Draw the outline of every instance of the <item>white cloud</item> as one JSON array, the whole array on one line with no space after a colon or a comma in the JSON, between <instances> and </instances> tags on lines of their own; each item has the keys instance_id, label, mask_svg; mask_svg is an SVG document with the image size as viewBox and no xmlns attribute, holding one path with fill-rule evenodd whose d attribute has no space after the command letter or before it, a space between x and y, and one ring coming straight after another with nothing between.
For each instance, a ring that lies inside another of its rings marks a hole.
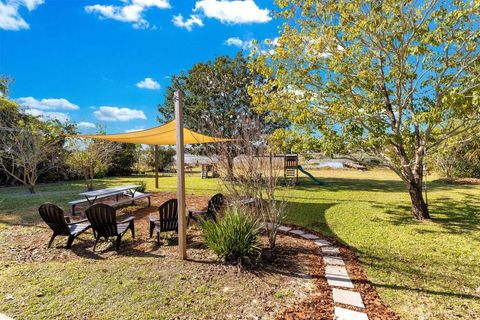
<instances>
[{"instance_id":1,"label":"white cloud","mask_svg":"<svg viewBox=\"0 0 480 320\"><path fill-rule=\"evenodd\" d=\"M242 40L238 37L230 37L232 38L228 38L225 42L225 45L230 46L234 46L243 49L248 49L253 47L253 40Z\"/></svg>"},{"instance_id":2,"label":"white cloud","mask_svg":"<svg viewBox=\"0 0 480 320\"><path fill-rule=\"evenodd\" d=\"M173 17L172 21L175 26L187 29L188 31L192 30L194 25L201 26L199 27L203 26L203 22L199 16L197 15L190 15L190 18L186 20L185 21L183 17L180 13L179 15Z\"/></svg>"},{"instance_id":3,"label":"white cloud","mask_svg":"<svg viewBox=\"0 0 480 320\"><path fill-rule=\"evenodd\" d=\"M32 97L21 97L16 100L20 106L41 110L77 110L80 108L76 105L63 98L50 98L38 100Z\"/></svg>"},{"instance_id":4,"label":"white cloud","mask_svg":"<svg viewBox=\"0 0 480 320\"><path fill-rule=\"evenodd\" d=\"M332 50L331 48L327 48L326 50L319 53L319 56L322 58L328 58L334 54L336 52L340 52L344 51L344 49L341 45L337 45L337 46L336 50Z\"/></svg>"},{"instance_id":5,"label":"white cloud","mask_svg":"<svg viewBox=\"0 0 480 320\"><path fill-rule=\"evenodd\" d=\"M246 0L242 1L238 0L231 1L223 0L200 0L202 1L197 1L195 6L194 11L203 13L206 17L220 20L222 23L231 24L261 23L265 23L271 20L269 9L260 9L253 0Z\"/></svg>"},{"instance_id":6,"label":"white cloud","mask_svg":"<svg viewBox=\"0 0 480 320\"><path fill-rule=\"evenodd\" d=\"M0 29L8 30L12 30L14 31L24 29L29 29L29 25L21 16L19 12L21 7L26 7L30 11L34 10L40 5L44 3L44 0L8 0L5 2L0 1Z\"/></svg>"},{"instance_id":7,"label":"white cloud","mask_svg":"<svg viewBox=\"0 0 480 320\"><path fill-rule=\"evenodd\" d=\"M122 108L107 106L100 106L94 113L95 117L100 120L107 121L127 121L135 119L146 119L145 113L141 110L137 110L128 108Z\"/></svg>"},{"instance_id":8,"label":"white cloud","mask_svg":"<svg viewBox=\"0 0 480 320\"><path fill-rule=\"evenodd\" d=\"M337 54L342 52L346 49L334 40L334 45L329 44L325 44L317 38L313 37L305 37L306 48L305 51L308 56L313 57L317 56L324 59L328 59L330 57L334 54Z\"/></svg>"},{"instance_id":9,"label":"white cloud","mask_svg":"<svg viewBox=\"0 0 480 320\"><path fill-rule=\"evenodd\" d=\"M279 46L279 37L276 37L272 39L268 38L264 40L264 42L265 44L270 46L275 47Z\"/></svg>"},{"instance_id":10,"label":"white cloud","mask_svg":"<svg viewBox=\"0 0 480 320\"><path fill-rule=\"evenodd\" d=\"M275 48L279 46L279 38L277 37L272 39L268 38L263 41L267 48L260 51L260 53L265 55L268 54L273 55L275 51Z\"/></svg>"},{"instance_id":11,"label":"white cloud","mask_svg":"<svg viewBox=\"0 0 480 320\"><path fill-rule=\"evenodd\" d=\"M50 112L42 110L36 109L32 109L28 108L23 110L24 113L27 114L37 117L41 120L44 121L53 120L57 120L63 123L67 122L71 119L67 113L57 112Z\"/></svg>"},{"instance_id":12,"label":"white cloud","mask_svg":"<svg viewBox=\"0 0 480 320\"><path fill-rule=\"evenodd\" d=\"M136 84L137 87L139 88L153 90L159 90L161 87L159 83L153 79L148 77L144 79Z\"/></svg>"},{"instance_id":13,"label":"white cloud","mask_svg":"<svg viewBox=\"0 0 480 320\"><path fill-rule=\"evenodd\" d=\"M63 98L53 98L41 99L39 100L33 97L22 97L15 100L21 107L22 111L26 114L34 116L39 117L40 120L45 121L52 120L56 119L63 123L64 123L70 120L68 113L64 112L59 112L59 110L78 110L79 106L74 104Z\"/></svg>"},{"instance_id":14,"label":"white cloud","mask_svg":"<svg viewBox=\"0 0 480 320\"><path fill-rule=\"evenodd\" d=\"M106 5L98 4L86 6L85 11L89 13L96 13L103 19L111 19L132 24L134 28L143 29L148 28L150 25L148 21L144 18L144 12L150 8L167 9L171 7L168 0L121 0L125 4L120 6L112 5Z\"/></svg>"},{"instance_id":15,"label":"white cloud","mask_svg":"<svg viewBox=\"0 0 480 320\"><path fill-rule=\"evenodd\" d=\"M96 125L94 123L88 122L79 122L77 125L78 128L88 129L92 128L96 128Z\"/></svg>"},{"instance_id":16,"label":"white cloud","mask_svg":"<svg viewBox=\"0 0 480 320\"><path fill-rule=\"evenodd\" d=\"M140 128L138 128L125 130L125 133L137 132L139 131L146 130L142 127Z\"/></svg>"}]
</instances>

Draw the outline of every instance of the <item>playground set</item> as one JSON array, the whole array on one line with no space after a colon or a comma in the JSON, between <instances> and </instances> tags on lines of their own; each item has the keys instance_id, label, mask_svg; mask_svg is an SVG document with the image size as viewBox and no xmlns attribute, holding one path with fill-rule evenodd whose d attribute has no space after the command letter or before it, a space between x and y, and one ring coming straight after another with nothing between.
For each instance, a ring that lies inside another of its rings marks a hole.
<instances>
[{"instance_id":1,"label":"playground set","mask_svg":"<svg viewBox=\"0 0 480 320\"><path fill-rule=\"evenodd\" d=\"M282 158L284 159L283 163L284 183L290 185L297 185L299 182L299 171L304 174L317 185L323 185L324 183L316 178L302 167L299 163L299 159L297 154L276 154L271 157L278 158ZM216 164L202 164L201 177L203 179L214 178L219 176L218 171Z\"/></svg>"},{"instance_id":2,"label":"playground set","mask_svg":"<svg viewBox=\"0 0 480 320\"><path fill-rule=\"evenodd\" d=\"M215 178L219 176L216 164L202 164L201 177L201 179Z\"/></svg>"},{"instance_id":3,"label":"playground set","mask_svg":"<svg viewBox=\"0 0 480 320\"><path fill-rule=\"evenodd\" d=\"M308 177L317 185L323 185L324 183L316 178L302 167L299 163L298 156L297 154L278 154L273 157L284 157L284 182L287 184L299 184L299 171L306 175Z\"/></svg>"}]
</instances>

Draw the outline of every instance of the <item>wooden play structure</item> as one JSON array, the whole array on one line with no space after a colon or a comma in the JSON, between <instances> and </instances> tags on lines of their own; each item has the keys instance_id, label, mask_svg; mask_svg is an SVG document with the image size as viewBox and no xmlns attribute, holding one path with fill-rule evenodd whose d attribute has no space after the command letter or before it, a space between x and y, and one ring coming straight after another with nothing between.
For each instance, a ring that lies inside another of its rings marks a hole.
<instances>
[{"instance_id":1,"label":"wooden play structure","mask_svg":"<svg viewBox=\"0 0 480 320\"><path fill-rule=\"evenodd\" d=\"M214 178L219 176L216 164L202 164L201 177L203 179Z\"/></svg>"},{"instance_id":2,"label":"wooden play structure","mask_svg":"<svg viewBox=\"0 0 480 320\"><path fill-rule=\"evenodd\" d=\"M298 184L298 155L294 155L289 154L285 155L276 155L284 158L284 182L287 184Z\"/></svg>"},{"instance_id":3,"label":"wooden play structure","mask_svg":"<svg viewBox=\"0 0 480 320\"><path fill-rule=\"evenodd\" d=\"M324 183L316 178L310 173L303 168L299 163L298 154L286 154L284 155L275 155L284 158L284 182L290 185L295 184L295 185L299 183L299 171L304 174L317 185L323 185Z\"/></svg>"}]
</instances>

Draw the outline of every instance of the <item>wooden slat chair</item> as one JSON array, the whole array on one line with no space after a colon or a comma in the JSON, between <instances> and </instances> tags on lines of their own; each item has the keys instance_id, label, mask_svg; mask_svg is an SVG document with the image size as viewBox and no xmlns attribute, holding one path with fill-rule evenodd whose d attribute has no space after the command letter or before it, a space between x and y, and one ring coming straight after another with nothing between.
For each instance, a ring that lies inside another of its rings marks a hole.
<instances>
[{"instance_id":1,"label":"wooden slat chair","mask_svg":"<svg viewBox=\"0 0 480 320\"><path fill-rule=\"evenodd\" d=\"M49 249L50 248L56 236L60 235L63 236L68 236L67 245L67 249L70 249L73 242L75 238L90 228L90 224L87 219L81 220L71 223L69 217L65 216L64 211L59 207L54 204L50 203L45 203L40 206L38 210L40 215L46 224L52 229L53 233L48 244Z\"/></svg>"},{"instance_id":2,"label":"wooden slat chair","mask_svg":"<svg viewBox=\"0 0 480 320\"><path fill-rule=\"evenodd\" d=\"M150 238L152 237L154 229L157 234L157 242L160 246L160 233L163 232L173 231L178 232L178 204L177 199L170 199L162 204L159 208L159 220L151 216L149 217L150 223Z\"/></svg>"},{"instance_id":3,"label":"wooden slat chair","mask_svg":"<svg viewBox=\"0 0 480 320\"><path fill-rule=\"evenodd\" d=\"M189 224L191 219L197 222L199 222L199 218L202 217L205 219L210 220L216 221L218 213L219 213L225 202L225 198L222 194L218 193L219 194L216 194L210 199L208 203L207 210L203 211L201 211L189 210L189 214L188 218L187 227Z\"/></svg>"},{"instance_id":4,"label":"wooden slat chair","mask_svg":"<svg viewBox=\"0 0 480 320\"><path fill-rule=\"evenodd\" d=\"M106 204L100 203L90 206L85 212L85 213L94 231L95 239L95 244L93 250L95 251L97 243L102 237L107 240L111 237L116 237L116 250L119 250L121 240L124 234L130 229L132 234L132 238L135 238L134 225L134 217L131 216L117 223L116 214L116 209Z\"/></svg>"}]
</instances>

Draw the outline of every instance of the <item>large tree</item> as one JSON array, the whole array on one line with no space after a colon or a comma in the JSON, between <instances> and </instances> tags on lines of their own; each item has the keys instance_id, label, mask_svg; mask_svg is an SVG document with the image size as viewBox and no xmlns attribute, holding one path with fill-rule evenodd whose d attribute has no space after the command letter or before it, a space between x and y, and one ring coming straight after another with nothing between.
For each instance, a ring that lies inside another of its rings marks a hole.
<instances>
[{"instance_id":1,"label":"large tree","mask_svg":"<svg viewBox=\"0 0 480 320\"><path fill-rule=\"evenodd\" d=\"M94 189L94 178L101 173L106 173L112 164L113 156L119 149L120 144L114 142L92 139L69 139L66 144L66 149L71 152L67 162L71 170L83 176L85 180L87 188L90 191Z\"/></svg>"},{"instance_id":2,"label":"large tree","mask_svg":"<svg viewBox=\"0 0 480 320\"><path fill-rule=\"evenodd\" d=\"M259 54L253 65L255 71L263 74L268 80L251 89L258 110L272 110L280 119L288 119L292 125L291 136L316 136L324 149L332 153L343 154L359 151L377 156L399 175L405 183L411 198L413 216L418 219L429 219L430 213L422 195L425 155L454 135L479 126L479 119L479 71L480 2L474 1L321 0L317 1L291 0L277 0L286 23L272 54Z\"/></svg>"},{"instance_id":3,"label":"large tree","mask_svg":"<svg viewBox=\"0 0 480 320\"><path fill-rule=\"evenodd\" d=\"M62 124L57 121L42 121L34 117L21 112L17 103L9 98L8 93L8 89L9 79L4 78L0 78L0 172L4 175L0 175L0 183L6 183L11 182L11 179L26 185L31 193L35 193L35 186L38 180L41 176L53 178L55 169L61 168L64 164L65 154L63 147L64 140L66 135L73 132L71 124Z\"/></svg>"},{"instance_id":4,"label":"large tree","mask_svg":"<svg viewBox=\"0 0 480 320\"><path fill-rule=\"evenodd\" d=\"M242 130L247 130L244 119L258 118L262 123L263 134L271 132L277 125L271 122L265 121L254 112L251 99L248 93L248 86L259 80L259 75L251 72L248 67L248 62L240 51L235 57L221 56L212 61L196 64L186 73L172 76L171 85L167 89L164 103L157 107L161 115L158 121L172 120L174 116L174 92L181 89L184 93L184 122L187 127L205 134L233 138L241 135ZM233 177L233 158L243 150L231 142L220 147L222 151L229 150L221 153L226 155L228 164L227 169L227 177Z\"/></svg>"},{"instance_id":5,"label":"large tree","mask_svg":"<svg viewBox=\"0 0 480 320\"><path fill-rule=\"evenodd\" d=\"M134 166L137 160L136 153L136 145L127 143L119 143L112 157L115 161L112 161L110 166L108 170L108 175L117 176L130 176L133 172Z\"/></svg>"}]
</instances>

